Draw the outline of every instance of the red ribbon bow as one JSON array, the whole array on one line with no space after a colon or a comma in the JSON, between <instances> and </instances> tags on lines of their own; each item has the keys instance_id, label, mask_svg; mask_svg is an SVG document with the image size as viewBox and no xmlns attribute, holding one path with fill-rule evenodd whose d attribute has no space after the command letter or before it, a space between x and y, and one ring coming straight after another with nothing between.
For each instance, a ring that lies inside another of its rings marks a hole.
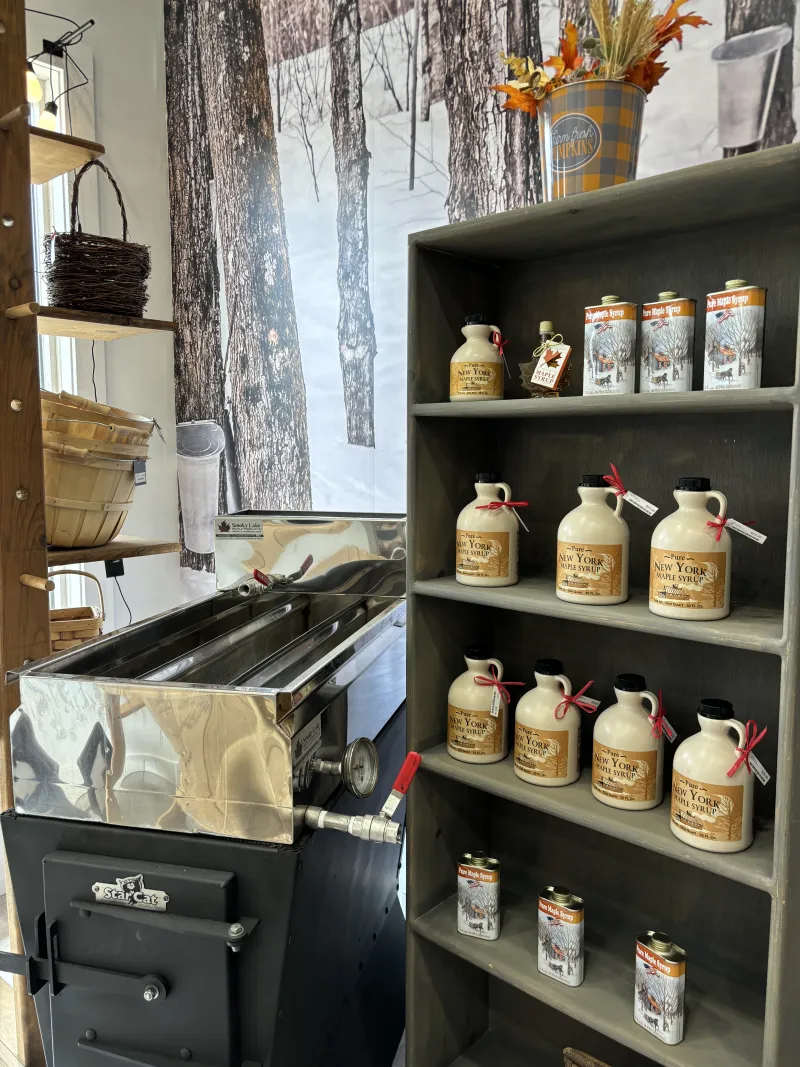
<instances>
[{"instance_id":1,"label":"red ribbon bow","mask_svg":"<svg viewBox=\"0 0 800 1067\"><path fill-rule=\"evenodd\" d=\"M476 675L474 680L476 685L485 686L492 686L498 689L499 693L503 697L507 704L510 702L510 694L506 686L521 686L525 684L524 682L518 682L508 681L504 682L500 681L497 670L494 664L490 664L491 677L487 677L482 675Z\"/></svg>"},{"instance_id":2,"label":"red ribbon bow","mask_svg":"<svg viewBox=\"0 0 800 1067\"><path fill-rule=\"evenodd\" d=\"M610 466L613 473L610 475L604 475L603 479L609 486L613 488L617 497L625 495L627 491L616 468L613 463L609 463Z\"/></svg>"},{"instance_id":3,"label":"red ribbon bow","mask_svg":"<svg viewBox=\"0 0 800 1067\"><path fill-rule=\"evenodd\" d=\"M502 334L497 332L492 333L491 341L499 350L500 357L504 359L504 347L509 343L508 339L502 338Z\"/></svg>"},{"instance_id":4,"label":"red ribbon bow","mask_svg":"<svg viewBox=\"0 0 800 1067\"><path fill-rule=\"evenodd\" d=\"M663 722L665 713L662 697L662 692L660 688L657 693L658 699L658 705L655 714L647 715L652 725L652 737L657 739L663 736L664 730Z\"/></svg>"},{"instance_id":5,"label":"red ribbon bow","mask_svg":"<svg viewBox=\"0 0 800 1067\"><path fill-rule=\"evenodd\" d=\"M529 506L529 502L519 501L493 501L485 505L478 505L476 509L481 510L487 509L492 510L497 510L504 507L513 508Z\"/></svg>"},{"instance_id":6,"label":"red ribbon bow","mask_svg":"<svg viewBox=\"0 0 800 1067\"><path fill-rule=\"evenodd\" d=\"M736 749L739 754L735 763L727 773L727 777L732 777L743 763L747 766L748 773L752 773L749 761L749 755L757 744L760 742L767 732L766 725L761 732L757 733L758 728L755 720L748 720L745 729L745 744L744 749L737 745Z\"/></svg>"},{"instance_id":7,"label":"red ribbon bow","mask_svg":"<svg viewBox=\"0 0 800 1067\"><path fill-rule=\"evenodd\" d=\"M591 704L580 699L589 687L594 684L594 679L585 684L579 692L573 695L565 695L561 702L555 707L555 718L559 720L564 718L570 705L574 705L591 714L595 712L597 708Z\"/></svg>"},{"instance_id":8,"label":"red ribbon bow","mask_svg":"<svg viewBox=\"0 0 800 1067\"><path fill-rule=\"evenodd\" d=\"M707 526L717 529L715 541L719 542L721 537L722 532L728 521L727 517L719 516L717 518L707 521ZM751 520L743 523L743 525L753 526L755 520Z\"/></svg>"}]
</instances>

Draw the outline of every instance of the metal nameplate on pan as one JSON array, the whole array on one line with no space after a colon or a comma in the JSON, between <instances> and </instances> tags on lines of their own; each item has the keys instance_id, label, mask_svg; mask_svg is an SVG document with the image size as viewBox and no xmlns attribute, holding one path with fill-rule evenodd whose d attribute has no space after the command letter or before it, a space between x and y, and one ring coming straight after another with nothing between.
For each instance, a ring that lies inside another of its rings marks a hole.
<instances>
[{"instance_id":1,"label":"metal nameplate on pan","mask_svg":"<svg viewBox=\"0 0 800 1067\"><path fill-rule=\"evenodd\" d=\"M166 911L169 897L165 891L149 889L144 886L144 880L142 875L134 875L115 879L115 883L95 882L92 887L96 901L153 911Z\"/></svg>"}]
</instances>

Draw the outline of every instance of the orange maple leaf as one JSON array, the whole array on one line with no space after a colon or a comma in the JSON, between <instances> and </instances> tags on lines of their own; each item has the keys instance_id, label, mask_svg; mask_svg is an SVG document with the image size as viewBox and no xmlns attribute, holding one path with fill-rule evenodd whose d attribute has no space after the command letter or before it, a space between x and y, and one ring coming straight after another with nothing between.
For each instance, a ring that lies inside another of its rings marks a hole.
<instances>
[{"instance_id":1,"label":"orange maple leaf","mask_svg":"<svg viewBox=\"0 0 800 1067\"><path fill-rule=\"evenodd\" d=\"M652 56L646 58L635 65L628 73L626 80L638 86L649 94L658 83L669 68L663 63L659 63Z\"/></svg>"},{"instance_id":2,"label":"orange maple leaf","mask_svg":"<svg viewBox=\"0 0 800 1067\"><path fill-rule=\"evenodd\" d=\"M531 93L524 92L511 85L506 84L504 85L496 85L489 87L495 91L502 92L507 94L508 99L502 104L502 108L508 110L519 110L524 111L532 115L537 113L537 104L536 100Z\"/></svg>"},{"instance_id":3,"label":"orange maple leaf","mask_svg":"<svg viewBox=\"0 0 800 1067\"><path fill-rule=\"evenodd\" d=\"M564 64L568 68L574 70L582 61L582 57L578 52L578 37L579 33L578 28L574 23L567 21L564 28L564 36L559 38L560 54Z\"/></svg>"},{"instance_id":4,"label":"orange maple leaf","mask_svg":"<svg viewBox=\"0 0 800 1067\"><path fill-rule=\"evenodd\" d=\"M683 39L683 28L687 26L697 27L710 24L707 20L693 13L681 15L680 8L689 0L673 0L668 9L656 24L655 35L660 50L670 41L675 40L680 43Z\"/></svg>"}]
</instances>

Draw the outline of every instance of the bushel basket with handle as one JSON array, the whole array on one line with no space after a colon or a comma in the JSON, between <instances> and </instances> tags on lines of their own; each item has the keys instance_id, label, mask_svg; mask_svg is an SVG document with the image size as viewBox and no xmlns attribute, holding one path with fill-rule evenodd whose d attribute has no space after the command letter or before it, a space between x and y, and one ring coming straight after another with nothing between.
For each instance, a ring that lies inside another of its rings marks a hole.
<instances>
[{"instance_id":1,"label":"bushel basket with handle","mask_svg":"<svg viewBox=\"0 0 800 1067\"><path fill-rule=\"evenodd\" d=\"M80 606L50 610L51 648L53 652L67 649L79 645L100 635L105 617L105 608L101 583L92 573L73 569L65 569L51 572L52 577L63 575L75 575L95 582L98 589L100 604L99 610L90 606Z\"/></svg>"},{"instance_id":2,"label":"bushel basket with handle","mask_svg":"<svg viewBox=\"0 0 800 1067\"><path fill-rule=\"evenodd\" d=\"M151 268L149 247L129 241L127 217L120 189L107 167L98 160L90 160L78 171L73 185L69 232L49 234L45 239L45 276L50 306L73 310L141 318L148 300L147 283ZM90 167L99 167L107 176L115 191L122 216L122 240L84 233L79 221L78 210L79 187L82 177Z\"/></svg>"}]
</instances>

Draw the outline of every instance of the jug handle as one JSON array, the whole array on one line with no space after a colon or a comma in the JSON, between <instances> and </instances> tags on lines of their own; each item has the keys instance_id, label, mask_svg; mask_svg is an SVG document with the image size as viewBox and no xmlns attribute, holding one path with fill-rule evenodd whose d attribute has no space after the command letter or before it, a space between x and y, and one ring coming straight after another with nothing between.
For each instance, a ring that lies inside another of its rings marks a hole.
<instances>
[{"instance_id":1,"label":"jug handle","mask_svg":"<svg viewBox=\"0 0 800 1067\"><path fill-rule=\"evenodd\" d=\"M562 686L564 696L572 696L572 686L570 680L564 675L557 675L556 679Z\"/></svg>"},{"instance_id":2,"label":"jug handle","mask_svg":"<svg viewBox=\"0 0 800 1067\"><path fill-rule=\"evenodd\" d=\"M729 719L726 724L729 730L733 730L737 734L738 738L737 751L743 751L747 742L746 728L744 724L738 720L734 719Z\"/></svg>"},{"instance_id":3,"label":"jug handle","mask_svg":"<svg viewBox=\"0 0 800 1067\"><path fill-rule=\"evenodd\" d=\"M651 709L649 717L652 720L656 718L658 714L659 703L656 695L650 691L642 691L640 694L641 699L645 702L649 704Z\"/></svg>"},{"instance_id":4,"label":"jug handle","mask_svg":"<svg viewBox=\"0 0 800 1067\"><path fill-rule=\"evenodd\" d=\"M494 666L497 672L497 680L500 681L502 680L503 674L504 669L502 663L498 659L494 658L489 658L487 661L489 664Z\"/></svg>"},{"instance_id":5,"label":"jug handle","mask_svg":"<svg viewBox=\"0 0 800 1067\"><path fill-rule=\"evenodd\" d=\"M496 335L502 338L502 332L498 327L494 325L490 325L489 328L491 332L490 335L490 343L494 344L496 347L500 347L491 339Z\"/></svg>"},{"instance_id":6,"label":"jug handle","mask_svg":"<svg viewBox=\"0 0 800 1067\"><path fill-rule=\"evenodd\" d=\"M495 484L498 489L502 490L503 496L504 501L509 501L512 497L511 486L507 483L499 482Z\"/></svg>"},{"instance_id":7,"label":"jug handle","mask_svg":"<svg viewBox=\"0 0 800 1067\"><path fill-rule=\"evenodd\" d=\"M620 518L624 499L621 494L616 496L616 504L614 510L614 514L616 518ZM610 487L607 490L607 494L616 494L616 490Z\"/></svg>"},{"instance_id":8,"label":"jug handle","mask_svg":"<svg viewBox=\"0 0 800 1067\"><path fill-rule=\"evenodd\" d=\"M706 493L706 499L715 499L718 503L719 507L718 518L725 518L727 515L728 502L726 496L720 492L715 490L711 490Z\"/></svg>"}]
</instances>

